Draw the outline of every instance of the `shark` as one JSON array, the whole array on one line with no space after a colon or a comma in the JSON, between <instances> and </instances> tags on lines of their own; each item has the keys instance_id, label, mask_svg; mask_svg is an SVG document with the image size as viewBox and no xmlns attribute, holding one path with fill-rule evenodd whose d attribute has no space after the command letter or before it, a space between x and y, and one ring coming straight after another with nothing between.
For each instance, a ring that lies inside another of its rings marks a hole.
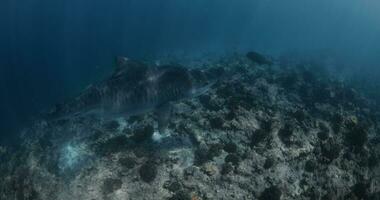
<instances>
[{"instance_id":1,"label":"shark","mask_svg":"<svg viewBox=\"0 0 380 200\"><path fill-rule=\"evenodd\" d=\"M181 99L192 98L206 93L209 89L216 81L208 79L205 71L190 69L177 64L161 65L151 65L135 60L124 57L117 57L115 62L116 66L114 71L109 78L95 85L89 86L77 97L65 103L54 106L56 107L49 114L58 118L89 114L98 114L102 116L121 116L125 117L144 114L152 111L158 115L157 119L163 119L168 118L168 113L170 110L170 104Z\"/></svg>"}]
</instances>

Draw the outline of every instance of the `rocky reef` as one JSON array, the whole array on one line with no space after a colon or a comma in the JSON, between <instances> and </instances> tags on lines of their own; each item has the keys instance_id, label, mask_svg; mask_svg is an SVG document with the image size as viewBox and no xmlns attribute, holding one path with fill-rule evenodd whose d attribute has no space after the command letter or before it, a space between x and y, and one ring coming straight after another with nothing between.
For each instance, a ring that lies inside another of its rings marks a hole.
<instances>
[{"instance_id":1,"label":"rocky reef","mask_svg":"<svg viewBox=\"0 0 380 200\"><path fill-rule=\"evenodd\" d=\"M322 76L306 65L289 67L251 51L245 56L238 55L194 66L166 65L161 66L120 58L114 73L109 79L90 87L76 98L58 105L30 127L23 131L20 144L15 148L0 147L0 199L19 200L65 200L70 199L93 200L159 199L176 200L245 199L273 200L290 199L330 200L337 199L380 199L380 153L379 114L376 104L342 82Z\"/></svg>"}]
</instances>

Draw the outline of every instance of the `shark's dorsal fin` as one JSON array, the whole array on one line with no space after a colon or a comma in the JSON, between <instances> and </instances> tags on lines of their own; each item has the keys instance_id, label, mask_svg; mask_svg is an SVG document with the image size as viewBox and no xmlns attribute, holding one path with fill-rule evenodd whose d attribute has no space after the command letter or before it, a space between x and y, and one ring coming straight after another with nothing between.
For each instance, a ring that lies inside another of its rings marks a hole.
<instances>
[{"instance_id":1,"label":"shark's dorsal fin","mask_svg":"<svg viewBox=\"0 0 380 200\"><path fill-rule=\"evenodd\" d=\"M131 59L127 57L123 57L119 56L120 57L116 57L115 62L116 67L114 71L113 76L114 77L124 76L127 79L135 80L138 79L142 79L145 75L145 74L148 70L149 66L143 63L133 59Z\"/></svg>"},{"instance_id":2,"label":"shark's dorsal fin","mask_svg":"<svg viewBox=\"0 0 380 200\"><path fill-rule=\"evenodd\" d=\"M130 59L126 57L121 56L118 56L115 58L115 62L116 68L121 68L127 64Z\"/></svg>"}]
</instances>

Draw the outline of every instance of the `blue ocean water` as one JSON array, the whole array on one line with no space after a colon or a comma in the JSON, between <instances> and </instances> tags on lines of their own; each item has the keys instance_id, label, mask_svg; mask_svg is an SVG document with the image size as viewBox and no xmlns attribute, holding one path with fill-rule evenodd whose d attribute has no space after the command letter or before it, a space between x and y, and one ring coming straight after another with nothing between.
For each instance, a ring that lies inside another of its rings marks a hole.
<instances>
[{"instance_id":1,"label":"blue ocean water","mask_svg":"<svg viewBox=\"0 0 380 200\"><path fill-rule=\"evenodd\" d=\"M192 200L239 199L280 200L285 199L380 199L380 56L380 1L374 0L106 0L0 0L0 199L56 200L79 199L83 200L142 199Z\"/></svg>"},{"instance_id":2,"label":"blue ocean water","mask_svg":"<svg viewBox=\"0 0 380 200\"><path fill-rule=\"evenodd\" d=\"M93 0L66 1L60 0L23 0L17 1L5 0L0 3L0 65L0 134L7 139L14 131L19 129L42 110L75 95L89 84L102 79L112 70L114 57L121 55L136 58L154 59L164 55L191 55L213 53L219 54L254 49L269 55L278 56L291 52L298 52L302 55L315 55L315 52L325 52L354 70L376 72L379 61L378 53L380 49L379 2L373 1L336 0L308 1L293 0L284 2L253 0L228 1L202 0L187 1L183 0L154 1L140 0L113 0L109 1Z\"/></svg>"}]
</instances>

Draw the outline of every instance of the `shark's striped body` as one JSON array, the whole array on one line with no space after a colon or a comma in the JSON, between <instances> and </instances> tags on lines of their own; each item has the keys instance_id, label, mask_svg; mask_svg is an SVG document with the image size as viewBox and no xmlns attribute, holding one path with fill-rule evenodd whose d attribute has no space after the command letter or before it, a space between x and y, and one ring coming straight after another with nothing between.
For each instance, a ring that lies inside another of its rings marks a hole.
<instances>
[{"instance_id":1,"label":"shark's striped body","mask_svg":"<svg viewBox=\"0 0 380 200\"><path fill-rule=\"evenodd\" d=\"M124 58L118 58L116 70L110 78L96 86L91 86L78 97L68 103L62 105L55 110L55 115L65 115L79 112L83 113L95 111L105 113L122 113L126 115L134 115L150 111L169 102L197 95L205 91L209 84L205 82L201 83L193 78L189 70L183 67L174 65L156 66L149 66L142 63Z\"/></svg>"}]
</instances>

